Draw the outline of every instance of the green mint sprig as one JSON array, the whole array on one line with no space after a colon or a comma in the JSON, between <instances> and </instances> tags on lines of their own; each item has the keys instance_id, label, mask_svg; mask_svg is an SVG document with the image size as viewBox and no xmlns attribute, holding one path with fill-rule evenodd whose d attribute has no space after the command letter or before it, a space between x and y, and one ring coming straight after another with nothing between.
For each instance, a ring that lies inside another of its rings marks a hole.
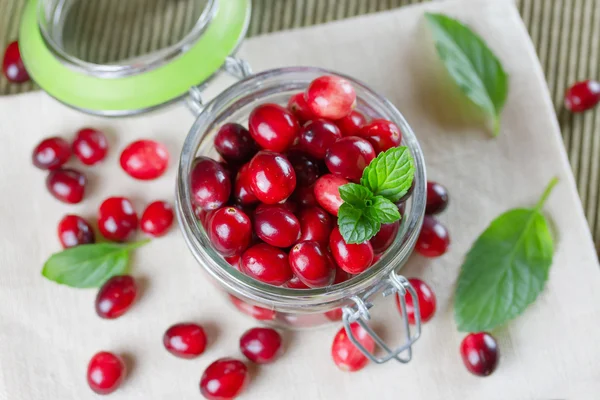
<instances>
[{"instance_id":1,"label":"green mint sprig","mask_svg":"<svg viewBox=\"0 0 600 400\"><path fill-rule=\"evenodd\" d=\"M399 200L407 193L411 186L414 178L414 161L407 147L396 147L381 153L364 169L360 184L350 183L339 187L340 196L344 202L340 207L338 213L338 225L340 232L346 243L351 244L361 243L375 236L380 229L382 224L398 221L401 217L395 202Z\"/></svg>"}]
</instances>

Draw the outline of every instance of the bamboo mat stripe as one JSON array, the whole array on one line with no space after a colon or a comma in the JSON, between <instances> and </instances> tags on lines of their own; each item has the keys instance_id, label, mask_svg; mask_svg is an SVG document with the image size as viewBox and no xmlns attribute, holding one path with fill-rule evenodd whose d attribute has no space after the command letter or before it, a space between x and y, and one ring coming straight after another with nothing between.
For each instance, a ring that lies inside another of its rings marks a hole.
<instances>
[{"instance_id":1,"label":"bamboo mat stripe","mask_svg":"<svg viewBox=\"0 0 600 400\"><path fill-rule=\"evenodd\" d=\"M564 141L590 227L596 241L600 243L600 109L577 115L567 112L563 107L563 95L566 87L577 80L600 79L600 0L517 0L517 6L531 36L541 62L556 109ZM203 1L167 0L104 0L91 2L81 1L88 6L78 8L74 15L75 21L72 25L74 40L70 48L82 58L99 63L128 58L176 43L193 24L203 5ZM384 11L423 1L419 0L253 0L253 11L248 36L255 36L275 31L318 24L368 13ZM19 20L26 0L0 0L0 49L17 37ZM0 95L13 94L38 89L32 82L14 86L0 76Z\"/></svg>"}]
</instances>

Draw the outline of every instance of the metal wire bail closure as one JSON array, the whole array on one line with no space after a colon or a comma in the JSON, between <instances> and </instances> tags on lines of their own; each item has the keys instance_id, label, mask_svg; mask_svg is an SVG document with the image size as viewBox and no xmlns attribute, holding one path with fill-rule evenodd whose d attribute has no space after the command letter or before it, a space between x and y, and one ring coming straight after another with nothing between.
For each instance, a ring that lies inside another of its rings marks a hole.
<instances>
[{"instance_id":1,"label":"metal wire bail closure","mask_svg":"<svg viewBox=\"0 0 600 400\"><path fill-rule=\"evenodd\" d=\"M406 278L392 271L387 279L367 292L362 297L354 296L351 298L356 305L343 307L343 323L347 334L353 344L367 357L372 361L378 364L384 363L393 358L399 362L404 363L408 363L412 357L412 345L419 339L421 332L421 318L418 298L415 290ZM384 297L397 294L399 298L402 312L403 323L406 334L405 343L393 350L378 336L367 323L371 318L369 310L374 305L368 300L382 290ZM365 348L357 339L354 335L350 326L353 322L357 322L386 353L379 357ZM415 323L414 326L414 332L411 331L406 308L406 298L407 292L410 293L413 302Z\"/></svg>"}]
</instances>

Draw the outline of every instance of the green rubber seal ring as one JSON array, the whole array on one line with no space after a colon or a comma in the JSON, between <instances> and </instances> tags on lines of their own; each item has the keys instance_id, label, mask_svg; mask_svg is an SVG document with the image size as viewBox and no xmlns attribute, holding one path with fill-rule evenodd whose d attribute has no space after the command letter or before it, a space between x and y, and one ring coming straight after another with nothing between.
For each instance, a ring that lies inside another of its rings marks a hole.
<instances>
[{"instance_id":1,"label":"green rubber seal ring","mask_svg":"<svg viewBox=\"0 0 600 400\"><path fill-rule=\"evenodd\" d=\"M117 78L100 78L73 69L60 62L46 45L37 23L38 0L29 0L25 8L20 28L19 45L22 57L29 75L45 91L58 100L72 107L92 113L106 115L126 115L155 108L185 95L190 88L205 81L221 68L227 57L233 53L245 35L248 24L250 11L249 0L229 0L219 2L218 10L206 30L195 44L183 54L166 64L140 74Z\"/></svg>"}]
</instances>

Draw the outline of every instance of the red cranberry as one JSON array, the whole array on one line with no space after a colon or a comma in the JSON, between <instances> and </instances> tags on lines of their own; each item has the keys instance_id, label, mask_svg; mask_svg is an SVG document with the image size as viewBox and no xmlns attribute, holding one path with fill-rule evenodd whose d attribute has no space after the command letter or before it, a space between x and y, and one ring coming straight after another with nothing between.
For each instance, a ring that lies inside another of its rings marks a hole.
<instances>
[{"instance_id":1,"label":"red cranberry","mask_svg":"<svg viewBox=\"0 0 600 400\"><path fill-rule=\"evenodd\" d=\"M448 250L450 243L450 237L447 228L434 218L426 215L424 219L420 234L415 245L415 250L420 254L426 257L438 257L444 254Z\"/></svg>"},{"instance_id":2,"label":"red cranberry","mask_svg":"<svg viewBox=\"0 0 600 400\"><path fill-rule=\"evenodd\" d=\"M309 207L316 206L317 202L314 193L314 185L309 186L298 186L294 192L291 197L298 206L303 207Z\"/></svg>"},{"instance_id":3,"label":"red cranberry","mask_svg":"<svg viewBox=\"0 0 600 400\"><path fill-rule=\"evenodd\" d=\"M250 244L252 237L252 225L249 217L242 211L233 207L224 207L214 212L208 223L208 235L213 245L218 252L225 256L231 256L237 254L241 254Z\"/></svg>"},{"instance_id":4,"label":"red cranberry","mask_svg":"<svg viewBox=\"0 0 600 400\"><path fill-rule=\"evenodd\" d=\"M277 248L264 243L260 243L251 247L243 253L241 260L241 271L247 275L262 282L273 285L282 285L292 278L292 272L288 260L287 254L283 251Z\"/></svg>"},{"instance_id":5,"label":"red cranberry","mask_svg":"<svg viewBox=\"0 0 600 400\"><path fill-rule=\"evenodd\" d=\"M241 125L236 123L227 123L220 128L214 140L214 144L217 151L223 158L225 160L230 163L244 163L251 159L256 151L256 144L252 138L249 131Z\"/></svg>"},{"instance_id":6,"label":"red cranberry","mask_svg":"<svg viewBox=\"0 0 600 400\"><path fill-rule=\"evenodd\" d=\"M241 312L252 317L257 320L262 321L273 321L276 317L276 312L265 308L248 304L237 298L235 296L229 295L229 298L233 305Z\"/></svg>"},{"instance_id":7,"label":"red cranberry","mask_svg":"<svg viewBox=\"0 0 600 400\"><path fill-rule=\"evenodd\" d=\"M320 175L319 166L316 161L312 159L308 156L297 151L292 151L287 154L287 158L291 164L295 172L298 186L310 186L317 180Z\"/></svg>"},{"instance_id":8,"label":"red cranberry","mask_svg":"<svg viewBox=\"0 0 600 400\"><path fill-rule=\"evenodd\" d=\"M291 289L310 289L310 287L308 286L299 279L298 276L294 275L284 286Z\"/></svg>"},{"instance_id":9,"label":"red cranberry","mask_svg":"<svg viewBox=\"0 0 600 400\"><path fill-rule=\"evenodd\" d=\"M394 222L386 224L382 224L380 229L378 233L373 237L369 241L373 248L375 254L380 254L387 250L393 242L396 237L397 233L399 229L399 221Z\"/></svg>"},{"instance_id":10,"label":"red cranberry","mask_svg":"<svg viewBox=\"0 0 600 400\"><path fill-rule=\"evenodd\" d=\"M320 177L314 185L314 194L317 201L320 206L333 215L337 216L339 208L343 202L340 196L339 187L348 183L349 181L341 177L336 176L332 174L327 174Z\"/></svg>"},{"instance_id":11,"label":"red cranberry","mask_svg":"<svg viewBox=\"0 0 600 400\"><path fill-rule=\"evenodd\" d=\"M159 237L165 235L168 231L172 224L174 219L174 214L171 206L167 202L161 201L155 201L147 206L141 217L141 230L147 234L154 237Z\"/></svg>"},{"instance_id":12,"label":"red cranberry","mask_svg":"<svg viewBox=\"0 0 600 400\"><path fill-rule=\"evenodd\" d=\"M98 293L95 302L95 308L97 313L101 318L110 319L118 318L130 309L137 296L137 286L134 278L128 275L113 276L103 284Z\"/></svg>"},{"instance_id":13,"label":"red cranberry","mask_svg":"<svg viewBox=\"0 0 600 400\"><path fill-rule=\"evenodd\" d=\"M293 114L286 109L276 104L267 103L260 105L253 110L249 117L249 128L251 136L259 145L262 149L278 152L283 152L289 148L297 137L299 126L298 122Z\"/></svg>"},{"instance_id":14,"label":"red cranberry","mask_svg":"<svg viewBox=\"0 0 600 400\"><path fill-rule=\"evenodd\" d=\"M334 122L336 123L341 132L343 136L359 136L361 129L366 123L366 119L363 114L353 109L350 114Z\"/></svg>"},{"instance_id":15,"label":"red cranberry","mask_svg":"<svg viewBox=\"0 0 600 400\"><path fill-rule=\"evenodd\" d=\"M333 284L337 284L342 283L352 278L352 274L349 273L345 271L338 266L336 267L336 271L335 278Z\"/></svg>"},{"instance_id":16,"label":"red cranberry","mask_svg":"<svg viewBox=\"0 0 600 400\"><path fill-rule=\"evenodd\" d=\"M310 122L300 129L297 145L298 149L310 155L315 158L320 160L324 158L329 147L342 137L342 135L338 127L333 123L326 120L318 119Z\"/></svg>"},{"instance_id":17,"label":"red cranberry","mask_svg":"<svg viewBox=\"0 0 600 400\"><path fill-rule=\"evenodd\" d=\"M376 157L375 152L372 145L366 140L353 136L349 136L341 139L329 147L325 159L326 164L330 172L337 175L355 182L359 182L362 176L363 171L368 164Z\"/></svg>"},{"instance_id":18,"label":"red cranberry","mask_svg":"<svg viewBox=\"0 0 600 400\"><path fill-rule=\"evenodd\" d=\"M222 206L228 201L231 191L231 183L230 178L223 166L217 162L207 157L198 157L194 162L190 175L192 202L196 205L207 211L216 209Z\"/></svg>"},{"instance_id":19,"label":"red cranberry","mask_svg":"<svg viewBox=\"0 0 600 400\"><path fill-rule=\"evenodd\" d=\"M350 340L344 327L342 327L337 333L334 338L331 351L333 360L337 367L344 371L352 372L357 371L365 367L368 363L368 359ZM353 322L350 326L353 335L364 348L372 353L375 349L375 343L367 331L362 328L357 322Z\"/></svg>"},{"instance_id":20,"label":"red cranberry","mask_svg":"<svg viewBox=\"0 0 600 400\"><path fill-rule=\"evenodd\" d=\"M88 365L87 374L87 380L90 387L95 393L103 395L109 394L115 391L121 384L126 373L126 367L124 361L118 356L112 353L103 351L98 353L93 356Z\"/></svg>"},{"instance_id":21,"label":"red cranberry","mask_svg":"<svg viewBox=\"0 0 600 400\"><path fill-rule=\"evenodd\" d=\"M224 257L227 262L234 268L238 270L240 269L241 255L237 254L235 254L235 255L227 257Z\"/></svg>"},{"instance_id":22,"label":"red cranberry","mask_svg":"<svg viewBox=\"0 0 600 400\"><path fill-rule=\"evenodd\" d=\"M303 282L308 286L315 288L328 286L333 282L335 275L335 264L326 248L317 242L313 241L297 243L290 251L289 256L289 263L294 274Z\"/></svg>"},{"instance_id":23,"label":"red cranberry","mask_svg":"<svg viewBox=\"0 0 600 400\"><path fill-rule=\"evenodd\" d=\"M200 389L202 394L206 399L213 400L223 400L232 399L236 397L243 391L249 380L249 375L246 365L241 361L231 358L221 358L209 365L203 374L200 383Z\"/></svg>"},{"instance_id":24,"label":"red cranberry","mask_svg":"<svg viewBox=\"0 0 600 400\"><path fill-rule=\"evenodd\" d=\"M51 137L44 140L37 145L32 154L32 163L38 168L44 170L54 170L59 168L68 161L71 155L71 150L68 142L60 137Z\"/></svg>"},{"instance_id":25,"label":"red cranberry","mask_svg":"<svg viewBox=\"0 0 600 400\"><path fill-rule=\"evenodd\" d=\"M286 248L291 246L296 243L300 236L300 223L294 214L283 207L276 205L271 206L262 206L257 209L254 215L254 228L257 236L266 243L276 247Z\"/></svg>"},{"instance_id":26,"label":"red cranberry","mask_svg":"<svg viewBox=\"0 0 600 400\"><path fill-rule=\"evenodd\" d=\"M136 179L143 180L152 180L161 176L167 169L169 158L168 149L162 144L152 140L138 140L128 145L122 152L120 158L120 164L122 168L127 174Z\"/></svg>"},{"instance_id":27,"label":"red cranberry","mask_svg":"<svg viewBox=\"0 0 600 400\"><path fill-rule=\"evenodd\" d=\"M124 242L134 233L138 226L138 218L132 205L131 201L123 197L110 197L103 202L99 208L98 223L99 230L104 237L109 240L119 242Z\"/></svg>"},{"instance_id":28,"label":"red cranberry","mask_svg":"<svg viewBox=\"0 0 600 400\"><path fill-rule=\"evenodd\" d=\"M448 192L446 188L440 184L432 181L427 181L427 192L426 209L425 213L429 215L439 214L444 211L447 207L449 199L448 196Z\"/></svg>"},{"instance_id":29,"label":"red cranberry","mask_svg":"<svg viewBox=\"0 0 600 400\"><path fill-rule=\"evenodd\" d=\"M58 227L58 237L64 249L74 247L84 244L95 243L95 235L89 223L81 217L76 215L66 215L60 220Z\"/></svg>"},{"instance_id":30,"label":"red cranberry","mask_svg":"<svg viewBox=\"0 0 600 400\"><path fill-rule=\"evenodd\" d=\"M421 322L427 322L432 318L436 310L436 298L434 293L427 284L419 279L413 278L408 280L415 290L418 298ZM407 290L406 301L406 306L408 319L411 324L415 324L415 311L411 294ZM399 297L397 295L396 300L397 307L400 313L402 313Z\"/></svg>"},{"instance_id":31,"label":"red cranberry","mask_svg":"<svg viewBox=\"0 0 600 400\"><path fill-rule=\"evenodd\" d=\"M290 97L288 104L288 108L301 124L303 124L311 120L315 119L315 115L311 112L308 106L304 97L304 93L298 93Z\"/></svg>"},{"instance_id":32,"label":"red cranberry","mask_svg":"<svg viewBox=\"0 0 600 400\"><path fill-rule=\"evenodd\" d=\"M480 332L478 333L472 333L466 336L461 343L460 350L463 361L467 369L472 373L478 376L488 376L495 370L498 362L498 347L495 338L486 332Z\"/></svg>"},{"instance_id":33,"label":"red cranberry","mask_svg":"<svg viewBox=\"0 0 600 400\"><path fill-rule=\"evenodd\" d=\"M9 82L16 83L22 83L28 81L30 78L26 70L20 54L19 45L17 41L13 41L7 45L4 55L2 69L5 76Z\"/></svg>"},{"instance_id":34,"label":"red cranberry","mask_svg":"<svg viewBox=\"0 0 600 400\"><path fill-rule=\"evenodd\" d=\"M334 76L322 76L312 81L306 90L305 97L308 107L318 117L331 119L335 120L343 118L351 112L356 100L356 93L350 82L340 77Z\"/></svg>"},{"instance_id":35,"label":"red cranberry","mask_svg":"<svg viewBox=\"0 0 600 400\"><path fill-rule=\"evenodd\" d=\"M600 82L592 80L587 80L576 83L568 89L565 95L565 107L572 112L582 112L590 109L597 105L600 101Z\"/></svg>"},{"instance_id":36,"label":"red cranberry","mask_svg":"<svg viewBox=\"0 0 600 400\"><path fill-rule=\"evenodd\" d=\"M72 145L73 152L84 165L93 165L103 160L106 156L108 149L108 141L103 133L97 130L89 128L85 128L78 131Z\"/></svg>"},{"instance_id":37,"label":"red cranberry","mask_svg":"<svg viewBox=\"0 0 600 400\"><path fill-rule=\"evenodd\" d=\"M402 138L401 132L397 125L390 121L383 119L376 119L364 126L358 135L370 141L373 146L377 154L378 154L394 147L400 146Z\"/></svg>"},{"instance_id":38,"label":"red cranberry","mask_svg":"<svg viewBox=\"0 0 600 400\"><path fill-rule=\"evenodd\" d=\"M331 321L339 321L342 319L343 315L343 311L340 307L335 309L331 310L324 313L325 317Z\"/></svg>"},{"instance_id":39,"label":"red cranberry","mask_svg":"<svg viewBox=\"0 0 600 400\"><path fill-rule=\"evenodd\" d=\"M301 210L298 216L301 230L301 235L298 241L315 241L325 245L328 244L330 234L334 226L334 220L326 211L319 207L315 206L316 207L311 207Z\"/></svg>"},{"instance_id":40,"label":"red cranberry","mask_svg":"<svg viewBox=\"0 0 600 400\"><path fill-rule=\"evenodd\" d=\"M338 227L335 227L331 233L329 243L332 254L338 266L345 271L353 275L361 273L371 265L374 257L374 253L371 244L367 241L357 244L347 244L344 240L340 232Z\"/></svg>"},{"instance_id":41,"label":"red cranberry","mask_svg":"<svg viewBox=\"0 0 600 400\"><path fill-rule=\"evenodd\" d=\"M87 180L84 174L74 169L58 169L50 171L50 172L46 179L46 186L50 193L57 199L63 202L73 204L79 203L83 199Z\"/></svg>"},{"instance_id":42,"label":"red cranberry","mask_svg":"<svg viewBox=\"0 0 600 400\"><path fill-rule=\"evenodd\" d=\"M163 337L163 343L166 349L172 354L180 358L191 359L201 355L205 349L207 341L206 335L204 329L199 325L192 323L179 323L168 328Z\"/></svg>"},{"instance_id":43,"label":"red cranberry","mask_svg":"<svg viewBox=\"0 0 600 400\"><path fill-rule=\"evenodd\" d=\"M292 193L296 186L296 176L292 166L288 160L283 156L277 153L261 151L254 157L250 163L251 188L257 198L262 202L266 204L276 204L288 198Z\"/></svg>"},{"instance_id":44,"label":"red cranberry","mask_svg":"<svg viewBox=\"0 0 600 400\"><path fill-rule=\"evenodd\" d=\"M240 168L236 177L234 186L233 191L233 195L235 199L239 204L244 205L250 205L259 201L254 194L251 187L251 177L249 171L249 163L246 163Z\"/></svg>"},{"instance_id":45,"label":"red cranberry","mask_svg":"<svg viewBox=\"0 0 600 400\"><path fill-rule=\"evenodd\" d=\"M267 364L276 360L283 352L282 339L280 334L273 328L252 328L245 332L240 339L240 351L251 361L258 364Z\"/></svg>"}]
</instances>

